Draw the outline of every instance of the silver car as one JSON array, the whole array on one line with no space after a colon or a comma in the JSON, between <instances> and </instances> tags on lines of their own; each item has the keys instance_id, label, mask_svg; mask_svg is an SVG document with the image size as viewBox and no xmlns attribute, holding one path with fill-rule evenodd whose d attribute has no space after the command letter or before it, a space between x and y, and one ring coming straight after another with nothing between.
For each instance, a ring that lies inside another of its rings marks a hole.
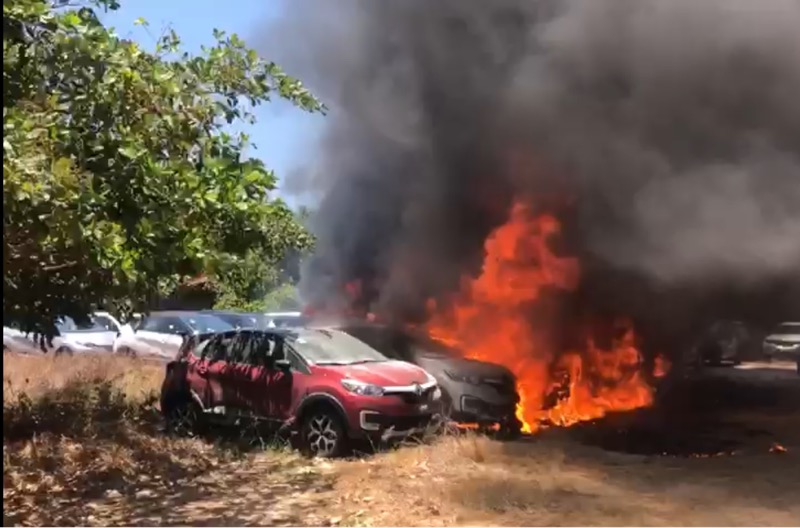
<instances>
[{"instance_id":1,"label":"silver car","mask_svg":"<svg viewBox=\"0 0 800 528\"><path fill-rule=\"evenodd\" d=\"M797 362L798 374L800 374L800 322L786 322L781 324L771 333L764 339L762 351L765 358L770 361L773 359L789 359Z\"/></svg>"}]
</instances>

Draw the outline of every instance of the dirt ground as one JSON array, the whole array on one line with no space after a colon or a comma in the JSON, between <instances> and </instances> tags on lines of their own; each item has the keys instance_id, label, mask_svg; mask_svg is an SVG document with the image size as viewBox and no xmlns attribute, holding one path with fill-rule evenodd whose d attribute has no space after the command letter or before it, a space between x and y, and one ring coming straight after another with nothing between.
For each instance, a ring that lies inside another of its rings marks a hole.
<instances>
[{"instance_id":1,"label":"dirt ground","mask_svg":"<svg viewBox=\"0 0 800 528\"><path fill-rule=\"evenodd\" d=\"M217 442L166 439L142 417L121 411L123 424L111 433L109 424L91 430L91 438L80 437L74 429L63 429L56 435L47 430L30 439L8 438L6 392L15 382L4 379L4 524L119 525L428 525L796 525L800 519L800 377L791 369L776 365L746 365L739 368L706 369L700 377L673 383L655 408L569 429L551 430L516 442L502 443L471 435L440 438L429 445L406 446L389 452L339 461L312 461L286 450L241 451ZM130 393L139 390L130 380L135 369L116 364L101 368L93 376L116 376ZM20 372L23 367L4 356L4 378L10 365ZM155 384L157 372L146 376Z\"/></svg>"}]
</instances>

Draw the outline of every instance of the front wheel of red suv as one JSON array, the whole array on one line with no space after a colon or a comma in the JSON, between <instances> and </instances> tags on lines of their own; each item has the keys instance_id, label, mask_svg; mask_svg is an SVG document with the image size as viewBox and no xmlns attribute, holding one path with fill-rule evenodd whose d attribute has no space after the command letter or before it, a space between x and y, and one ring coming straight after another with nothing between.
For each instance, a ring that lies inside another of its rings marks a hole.
<instances>
[{"instance_id":1,"label":"front wheel of red suv","mask_svg":"<svg viewBox=\"0 0 800 528\"><path fill-rule=\"evenodd\" d=\"M327 409L322 408L310 412L303 421L301 432L303 449L311 456L327 458L339 456L345 452L347 440L344 428L338 415Z\"/></svg>"}]
</instances>

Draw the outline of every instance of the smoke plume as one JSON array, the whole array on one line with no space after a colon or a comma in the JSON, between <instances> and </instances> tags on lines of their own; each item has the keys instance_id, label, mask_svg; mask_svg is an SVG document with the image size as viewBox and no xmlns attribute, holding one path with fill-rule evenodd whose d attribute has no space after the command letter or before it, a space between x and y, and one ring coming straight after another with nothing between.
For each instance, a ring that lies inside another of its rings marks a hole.
<instances>
[{"instance_id":1,"label":"smoke plume","mask_svg":"<svg viewBox=\"0 0 800 528\"><path fill-rule=\"evenodd\" d=\"M701 309L714 315L787 317L800 315L800 4L795 0L609 0L605 1L489 0L292 0L261 43L263 51L303 79L331 108L320 144L309 145L309 165L289 181L289 188L318 195L313 227L318 239L316 254L303 274L302 292L310 302L335 300L347 282L360 278L372 308L396 315L418 311L426 299L457 288L460 275L477 270L486 234L504 221L512 198L528 199L536 206L559 211L569 233L562 252L580 255L586 272L579 300L602 310L630 312L664 334L663 321L693 320Z\"/></svg>"}]
</instances>

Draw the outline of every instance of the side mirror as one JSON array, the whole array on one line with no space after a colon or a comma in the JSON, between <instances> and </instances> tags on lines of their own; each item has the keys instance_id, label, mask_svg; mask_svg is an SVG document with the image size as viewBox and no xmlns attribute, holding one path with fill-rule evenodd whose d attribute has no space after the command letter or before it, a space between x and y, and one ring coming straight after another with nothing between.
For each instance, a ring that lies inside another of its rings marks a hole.
<instances>
[{"instance_id":1,"label":"side mirror","mask_svg":"<svg viewBox=\"0 0 800 528\"><path fill-rule=\"evenodd\" d=\"M289 371L291 368L291 364L289 360L285 359L278 359L274 360L272 364L274 369L284 371Z\"/></svg>"}]
</instances>

